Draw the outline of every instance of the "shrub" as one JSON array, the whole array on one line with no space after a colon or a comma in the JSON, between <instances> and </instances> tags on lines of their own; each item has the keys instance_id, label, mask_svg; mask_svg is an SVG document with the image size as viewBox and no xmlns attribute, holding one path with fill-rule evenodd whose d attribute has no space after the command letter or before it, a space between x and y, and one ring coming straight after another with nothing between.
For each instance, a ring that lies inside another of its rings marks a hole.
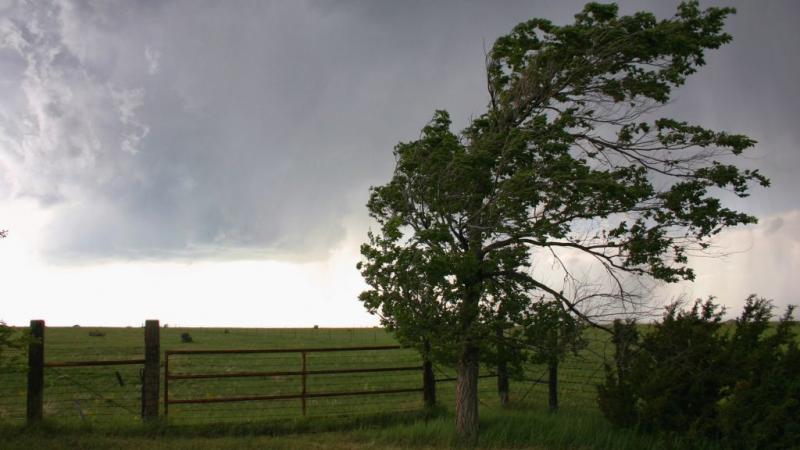
<instances>
[{"instance_id":1,"label":"shrub","mask_svg":"<svg viewBox=\"0 0 800 450\"><path fill-rule=\"evenodd\" d=\"M772 307L768 301L751 296L746 303L745 311L736 324L736 329L731 340L731 358L735 361L737 373L736 381L731 387L730 394L719 403L719 424L726 447L735 448L782 449L795 447L800 440L800 352L796 335L793 329L795 322L791 319L794 308L790 307L772 331L769 325Z\"/></svg>"},{"instance_id":2,"label":"shrub","mask_svg":"<svg viewBox=\"0 0 800 450\"><path fill-rule=\"evenodd\" d=\"M20 351L27 342L28 342L27 337L24 333L20 333L14 328L7 325L2 321L0 321L0 368L21 362Z\"/></svg>"},{"instance_id":3,"label":"shrub","mask_svg":"<svg viewBox=\"0 0 800 450\"><path fill-rule=\"evenodd\" d=\"M647 430L686 433L692 438L720 440L727 448L788 448L800 440L800 355L791 317L794 308L789 309L775 328L770 325L773 307L770 301L751 295L746 301L744 311L731 327L725 328L722 323L723 310L710 299L705 302L698 301L688 310L681 310L679 303L669 306L663 319L640 337L632 324L614 323L615 365L606 364L606 382L598 387L598 402L601 410L612 423L623 426L637 426Z\"/></svg>"},{"instance_id":4,"label":"shrub","mask_svg":"<svg viewBox=\"0 0 800 450\"><path fill-rule=\"evenodd\" d=\"M655 325L653 331L645 335L631 371L631 383L634 387L634 394L638 399L639 424L647 429L696 433L707 428L715 413L714 409L723 389L730 382L726 378L729 368L724 356L725 338L718 333L724 311L710 299L705 302L698 301L687 311L679 310L679 303L669 306L662 322Z\"/></svg>"}]
</instances>

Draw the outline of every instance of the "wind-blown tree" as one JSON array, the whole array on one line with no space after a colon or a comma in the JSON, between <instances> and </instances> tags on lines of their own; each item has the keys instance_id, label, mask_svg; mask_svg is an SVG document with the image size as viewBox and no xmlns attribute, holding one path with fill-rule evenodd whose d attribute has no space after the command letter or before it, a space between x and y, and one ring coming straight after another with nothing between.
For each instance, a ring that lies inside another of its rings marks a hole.
<instances>
[{"instance_id":1,"label":"wind-blown tree","mask_svg":"<svg viewBox=\"0 0 800 450\"><path fill-rule=\"evenodd\" d=\"M581 320L591 319L554 283L530 270L533 261L554 261L569 275L572 268L563 257L566 251L592 261L608 278L613 297L624 303L626 298L621 278L632 274L666 282L694 279L694 272L686 265L690 253L707 249L711 237L727 227L756 222L755 217L724 207L718 196L723 190L744 198L753 184L769 185L759 172L739 168L728 161L755 144L747 136L709 130L677 119L656 117L657 108L670 100L673 91L704 63L704 52L731 41L723 29L725 17L735 11L727 7L701 10L696 2L681 3L675 16L661 21L647 11L620 17L616 5L589 3L570 25L558 26L542 18L524 22L496 41L487 56L488 109L459 134L453 133L448 112L437 111L418 139L395 146L396 167L389 183L372 189L367 207L381 229L369 235L359 267L370 288L359 296L370 312L380 315L384 324L410 342L423 334L431 338L432 353L457 368L456 424L460 434L470 440L477 436L478 413L477 378L482 353L492 340L499 311L512 324L536 295L548 295Z\"/></svg>"}]
</instances>

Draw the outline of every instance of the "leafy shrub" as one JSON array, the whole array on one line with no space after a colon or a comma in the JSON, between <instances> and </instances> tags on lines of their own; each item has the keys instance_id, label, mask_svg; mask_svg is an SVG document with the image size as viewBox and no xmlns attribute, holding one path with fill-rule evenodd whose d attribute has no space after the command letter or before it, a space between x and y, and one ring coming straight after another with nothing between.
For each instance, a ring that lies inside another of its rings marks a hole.
<instances>
[{"instance_id":1,"label":"leafy shrub","mask_svg":"<svg viewBox=\"0 0 800 450\"><path fill-rule=\"evenodd\" d=\"M631 382L637 401L639 424L646 429L688 432L694 434L702 429L706 431L708 423L714 419L716 402L721 396L723 388L730 382L726 378L730 368L724 354L726 339L719 332L724 311L710 299L705 302L697 301L688 311L680 310L678 303L669 306L662 322L655 325L653 331L644 335L631 372Z\"/></svg>"},{"instance_id":2,"label":"leafy shrub","mask_svg":"<svg viewBox=\"0 0 800 450\"><path fill-rule=\"evenodd\" d=\"M26 335L0 321L0 368L12 365L16 363L20 362L20 351L27 342Z\"/></svg>"},{"instance_id":3,"label":"leafy shrub","mask_svg":"<svg viewBox=\"0 0 800 450\"><path fill-rule=\"evenodd\" d=\"M730 329L722 325L723 310L710 299L704 302L697 300L689 310L681 310L679 303L669 306L663 320L639 336L634 324L614 323L614 342L617 352L614 365L606 364L606 380L598 389L598 403L603 413L612 423L622 426L637 426L646 430L687 433L691 438L720 440L728 448L788 448L800 441L800 355L791 317L794 308L789 308L776 327L770 325L773 306L768 300L751 296L746 300L744 311Z\"/></svg>"},{"instance_id":4,"label":"leafy shrub","mask_svg":"<svg viewBox=\"0 0 800 450\"><path fill-rule=\"evenodd\" d=\"M793 329L795 323L791 320L793 308L789 307L775 328L768 326L772 307L767 300L750 297L731 340L731 357L736 363L736 378L728 396L721 401L719 407L719 425L726 447L735 448L782 449L797 446L800 441L800 352L796 335Z\"/></svg>"}]
</instances>

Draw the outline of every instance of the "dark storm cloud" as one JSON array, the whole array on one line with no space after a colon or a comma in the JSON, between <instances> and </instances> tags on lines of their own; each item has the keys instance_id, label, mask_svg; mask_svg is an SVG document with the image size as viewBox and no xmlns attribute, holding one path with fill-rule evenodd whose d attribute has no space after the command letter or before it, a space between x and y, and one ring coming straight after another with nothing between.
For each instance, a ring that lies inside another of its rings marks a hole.
<instances>
[{"instance_id":1,"label":"dark storm cloud","mask_svg":"<svg viewBox=\"0 0 800 450\"><path fill-rule=\"evenodd\" d=\"M377 2L373 1L104 3L55 1L7 6L0 27L0 195L35 197L55 213L47 243L53 258L113 258L254 257L312 258L324 254L343 237L346 216L363 217L368 185L385 182L392 168L391 148L400 140L414 139L437 107L450 110L458 127L482 111L486 100L483 66L484 47L522 20L540 15L564 24L584 2ZM669 112L714 126L750 133L760 141L759 158L749 163L763 167L777 185L755 210L769 214L793 208L794 172L798 167L796 121L798 65L796 24L799 9L790 2L761 5L745 2L729 25L735 42L709 58L709 67L693 78ZM653 8L662 16L671 14L675 5L661 2L654 4L622 3L623 12Z\"/></svg>"}]
</instances>

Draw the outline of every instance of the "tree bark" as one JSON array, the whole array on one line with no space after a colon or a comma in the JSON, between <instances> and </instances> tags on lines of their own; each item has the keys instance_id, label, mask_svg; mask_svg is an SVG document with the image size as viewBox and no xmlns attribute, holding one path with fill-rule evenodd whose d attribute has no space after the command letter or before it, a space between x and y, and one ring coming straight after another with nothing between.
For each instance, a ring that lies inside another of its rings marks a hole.
<instances>
[{"instance_id":1,"label":"tree bark","mask_svg":"<svg viewBox=\"0 0 800 450\"><path fill-rule=\"evenodd\" d=\"M461 438L468 442L473 442L477 440L478 432L478 388L477 384L479 367L478 362L478 349L475 345L466 344L463 349L457 367L456 408L456 428Z\"/></svg>"},{"instance_id":2,"label":"tree bark","mask_svg":"<svg viewBox=\"0 0 800 450\"><path fill-rule=\"evenodd\" d=\"M497 378L497 385L500 404L502 407L506 407L509 402L509 382L507 362L505 353L505 349L503 345L503 332L502 328L498 328L496 332L498 351Z\"/></svg>"}]
</instances>

